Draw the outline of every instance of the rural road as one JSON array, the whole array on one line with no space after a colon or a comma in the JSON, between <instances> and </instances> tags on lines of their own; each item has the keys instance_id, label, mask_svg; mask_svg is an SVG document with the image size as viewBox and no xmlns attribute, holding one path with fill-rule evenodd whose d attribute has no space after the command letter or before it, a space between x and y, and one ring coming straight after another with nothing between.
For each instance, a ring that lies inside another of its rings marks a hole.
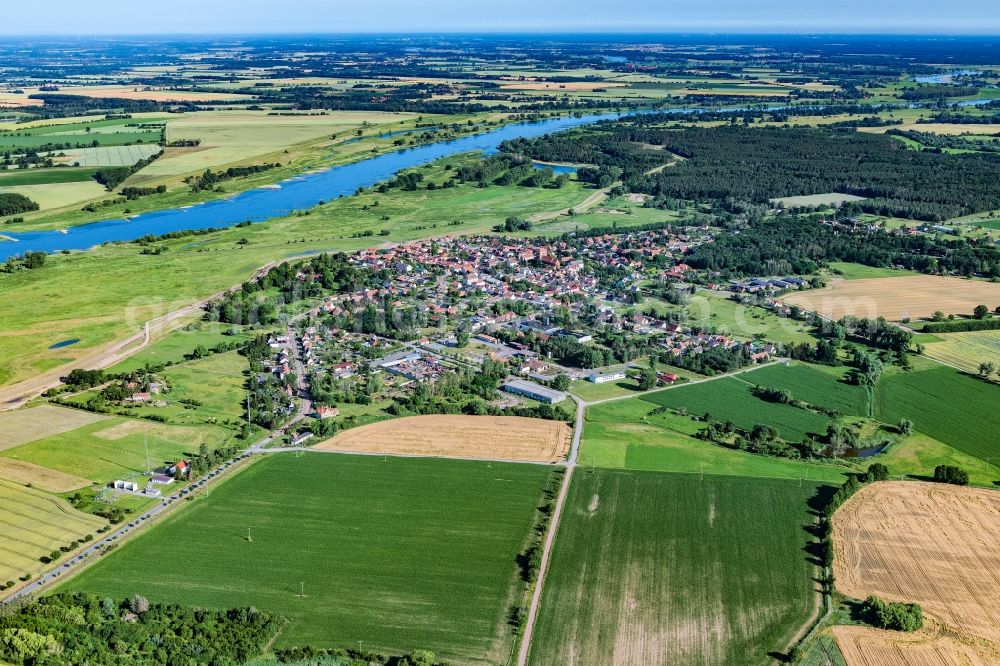
<instances>
[{"instance_id":1,"label":"rural road","mask_svg":"<svg viewBox=\"0 0 1000 666\"><path fill-rule=\"evenodd\" d=\"M536 583L534 588L518 656L518 666L526 666L534 627L540 603L543 585L547 571L554 541L563 511L575 467L577 463L579 448L583 430L586 403L577 397L572 396L577 405L571 448L566 463L566 471L557 497L555 509L543 545L543 550Z\"/></svg>"}]
</instances>

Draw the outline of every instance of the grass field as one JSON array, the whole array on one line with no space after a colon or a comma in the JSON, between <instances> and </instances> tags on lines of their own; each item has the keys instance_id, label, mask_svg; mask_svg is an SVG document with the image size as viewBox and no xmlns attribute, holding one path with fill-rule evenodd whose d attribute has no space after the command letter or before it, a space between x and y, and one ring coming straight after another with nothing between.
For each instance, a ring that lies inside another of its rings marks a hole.
<instances>
[{"instance_id":1,"label":"grass field","mask_svg":"<svg viewBox=\"0 0 1000 666\"><path fill-rule=\"evenodd\" d=\"M145 470L145 446L147 442L151 467L176 460L185 454L196 452L203 441L211 445L222 439L219 428L210 426L192 427L164 425L136 419L112 418L5 450L0 456L41 466L98 482L106 482Z\"/></svg>"},{"instance_id":2,"label":"grass field","mask_svg":"<svg viewBox=\"0 0 1000 666\"><path fill-rule=\"evenodd\" d=\"M240 343L250 340L256 333L241 332L239 327L207 322L198 321L166 334L163 338L149 345L127 359L109 368L109 372L115 373L128 372L144 367L147 363L153 365L170 363L174 364L184 362L186 354L191 353L196 347L201 346L210 349L221 343ZM236 333L230 336L224 332L230 329L237 329Z\"/></svg>"},{"instance_id":3,"label":"grass field","mask_svg":"<svg viewBox=\"0 0 1000 666\"><path fill-rule=\"evenodd\" d=\"M1000 331L978 331L957 333L935 334L937 340L925 342L925 355L939 361L971 373L978 373L980 363L987 362L996 363L1000 358Z\"/></svg>"},{"instance_id":4,"label":"grass field","mask_svg":"<svg viewBox=\"0 0 1000 666\"><path fill-rule=\"evenodd\" d=\"M622 666L656 664L773 664L768 652L783 652L797 631L807 623L818 600L815 593L814 570L805 551L810 538L805 528L813 521L807 506L818 487L794 482L707 476L702 482L697 476L602 470L579 470L573 481L542 596L542 603L530 656L530 664L614 664Z\"/></svg>"},{"instance_id":5,"label":"grass field","mask_svg":"<svg viewBox=\"0 0 1000 666\"><path fill-rule=\"evenodd\" d=\"M0 170L0 187L6 187L28 185L66 183L92 181L96 168L69 168L59 168Z\"/></svg>"},{"instance_id":6,"label":"grass field","mask_svg":"<svg viewBox=\"0 0 1000 666\"><path fill-rule=\"evenodd\" d=\"M751 339L759 335L768 341L792 344L807 342L812 343L815 339L810 332L810 327L804 323L787 317L781 317L763 308L740 304L716 292L702 291L694 295L687 306L688 324L692 326L711 327L743 339Z\"/></svg>"},{"instance_id":7,"label":"grass field","mask_svg":"<svg viewBox=\"0 0 1000 666\"><path fill-rule=\"evenodd\" d=\"M48 566L40 563L39 558L88 534L92 534L106 523L103 519L76 511L65 501L42 492L0 479L0 525L4 537L0 543L0 581L5 582L16 579L26 574L35 574Z\"/></svg>"},{"instance_id":8,"label":"grass field","mask_svg":"<svg viewBox=\"0 0 1000 666\"><path fill-rule=\"evenodd\" d=\"M896 423L903 418L911 419L917 429L958 450L981 459L991 459L995 463L1000 462L1000 440L996 437L1000 429L1000 386L969 377L947 367L922 365L920 369L907 373L898 372L885 376L880 382L877 393L877 415L883 422Z\"/></svg>"},{"instance_id":9,"label":"grass field","mask_svg":"<svg viewBox=\"0 0 1000 666\"><path fill-rule=\"evenodd\" d=\"M520 588L515 559L523 547L549 470L542 466L422 459L356 457L316 454L275 454L259 462L185 509L68 582L67 588L117 596L141 593L158 602L173 602L219 608L253 605L290 619L276 646L300 645L352 647L363 641L364 648L399 653L421 647L433 650L439 658L458 664L506 664L513 638L506 616ZM245 540L250 527L253 542Z\"/></svg>"},{"instance_id":10,"label":"grass field","mask_svg":"<svg viewBox=\"0 0 1000 666\"><path fill-rule=\"evenodd\" d=\"M66 432L107 419L107 416L51 405L40 405L35 407L21 410L0 412L0 450L16 447L22 444Z\"/></svg>"},{"instance_id":11,"label":"grass field","mask_svg":"<svg viewBox=\"0 0 1000 666\"><path fill-rule=\"evenodd\" d=\"M774 427L785 440L800 441L810 435L824 433L831 420L826 416L787 405L764 401L752 394L753 384L760 383L754 371L738 377L730 377L666 390L642 396L641 400L654 405L660 405L675 409L684 408L690 415L702 416L709 413L712 419L720 422L731 421L738 427L750 429L756 424L765 423Z\"/></svg>"},{"instance_id":12,"label":"grass field","mask_svg":"<svg viewBox=\"0 0 1000 666\"><path fill-rule=\"evenodd\" d=\"M881 278L886 277L901 277L915 274L908 271L889 268L880 268L845 262L830 262L829 267L834 274L841 278L848 280Z\"/></svg>"},{"instance_id":13,"label":"grass field","mask_svg":"<svg viewBox=\"0 0 1000 666\"><path fill-rule=\"evenodd\" d=\"M244 405L246 374L249 370L249 362L235 350L171 367L163 371L162 375L170 385L171 391L156 396L156 400L167 402L167 407L156 407L148 404L134 410L139 415L159 415L167 418L170 424L190 425L213 424L240 420L245 416ZM194 401L198 406L193 407L182 404L182 400Z\"/></svg>"},{"instance_id":14,"label":"grass field","mask_svg":"<svg viewBox=\"0 0 1000 666\"><path fill-rule=\"evenodd\" d=\"M588 466L685 473L792 479L812 479L841 483L853 468L846 464L818 464L760 455L725 448L693 436L701 429L701 424L689 418L670 413L649 414L657 406L638 397L588 407L580 454L580 465ZM672 389L663 393L675 392L681 389Z\"/></svg>"}]
</instances>

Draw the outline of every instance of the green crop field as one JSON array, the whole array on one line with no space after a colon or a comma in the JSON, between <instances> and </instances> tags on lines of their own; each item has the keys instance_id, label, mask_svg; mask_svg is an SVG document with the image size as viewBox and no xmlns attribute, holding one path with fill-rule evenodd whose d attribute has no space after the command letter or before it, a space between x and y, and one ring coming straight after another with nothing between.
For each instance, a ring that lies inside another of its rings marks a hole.
<instances>
[{"instance_id":1,"label":"green crop field","mask_svg":"<svg viewBox=\"0 0 1000 666\"><path fill-rule=\"evenodd\" d=\"M188 427L159 424L144 420L120 418L112 418L38 440L0 452L0 456L20 460L99 482L106 482L145 470L146 450L147 445L150 463L153 467L197 451L202 441L211 446L225 439L229 434L221 428L213 426Z\"/></svg>"},{"instance_id":2,"label":"green crop field","mask_svg":"<svg viewBox=\"0 0 1000 666\"><path fill-rule=\"evenodd\" d=\"M670 413L650 414L656 406L638 397L588 407L580 455L580 465L628 469L792 479L812 479L842 483L853 468L845 463L816 463L792 460L734 450L694 437L702 425L689 418Z\"/></svg>"},{"instance_id":3,"label":"green crop field","mask_svg":"<svg viewBox=\"0 0 1000 666\"><path fill-rule=\"evenodd\" d=\"M866 416L868 412L868 395L862 387L847 382L848 367L826 367L794 362L788 366L772 365L738 377L751 384L789 390L794 398L815 405L834 410L846 415Z\"/></svg>"},{"instance_id":4,"label":"green crop field","mask_svg":"<svg viewBox=\"0 0 1000 666\"><path fill-rule=\"evenodd\" d=\"M302 455L276 454L258 462L187 508L102 560L67 584L68 588L115 596L142 593L152 600L218 608L253 605L290 619L276 645L357 646L396 653L423 647L454 664L506 664L511 652L513 635L506 618L512 604L520 603L521 585L515 557L522 550L551 470L543 466L423 459L377 458L314 453Z\"/></svg>"},{"instance_id":5,"label":"green crop field","mask_svg":"<svg viewBox=\"0 0 1000 666\"><path fill-rule=\"evenodd\" d=\"M783 481L688 475L580 469L574 477L545 585L530 657L530 664L615 664L624 666L654 664L771 664L770 652L784 652L799 629L808 623L818 601L813 578L817 573L805 551L811 538L805 528L814 521L807 504L817 493L817 485Z\"/></svg>"},{"instance_id":6,"label":"green crop field","mask_svg":"<svg viewBox=\"0 0 1000 666\"><path fill-rule=\"evenodd\" d=\"M0 584L27 574L36 574L47 566L40 563L39 558L88 534L92 534L107 522L103 519L77 511L65 501L42 492L0 479L0 523L3 527L3 539L0 545Z\"/></svg>"},{"instance_id":7,"label":"green crop field","mask_svg":"<svg viewBox=\"0 0 1000 666\"><path fill-rule=\"evenodd\" d=\"M78 145L91 146L96 142L99 146L119 146L139 143L156 144L160 138L160 131L114 131L116 132L64 133L52 133L42 134L33 132L13 133L6 133L0 134L0 151L14 151L26 149L35 149L50 144L69 144L72 148Z\"/></svg>"},{"instance_id":8,"label":"green crop field","mask_svg":"<svg viewBox=\"0 0 1000 666\"><path fill-rule=\"evenodd\" d=\"M731 421L739 427L749 429L758 424L767 424L776 428L784 439L797 442L812 434L824 434L831 420L826 416L787 405L768 402L753 395L752 390L753 383L757 381L755 371L736 377L724 378L644 395L641 399L649 403L676 409L685 408L689 414L701 416L707 413L714 420L722 422Z\"/></svg>"},{"instance_id":9,"label":"green crop field","mask_svg":"<svg viewBox=\"0 0 1000 666\"><path fill-rule=\"evenodd\" d=\"M8 187L34 185L85 182L92 181L97 168L78 168L66 167L64 168L24 169L0 171L0 187L4 188Z\"/></svg>"},{"instance_id":10,"label":"green crop field","mask_svg":"<svg viewBox=\"0 0 1000 666\"><path fill-rule=\"evenodd\" d=\"M898 372L884 377L879 384L877 395L877 416L885 422L895 423L904 418L910 419L917 429L958 450L981 459L993 458L994 462L1000 461L1000 386L982 381L946 367L933 366L928 369L921 369L906 373Z\"/></svg>"}]
</instances>

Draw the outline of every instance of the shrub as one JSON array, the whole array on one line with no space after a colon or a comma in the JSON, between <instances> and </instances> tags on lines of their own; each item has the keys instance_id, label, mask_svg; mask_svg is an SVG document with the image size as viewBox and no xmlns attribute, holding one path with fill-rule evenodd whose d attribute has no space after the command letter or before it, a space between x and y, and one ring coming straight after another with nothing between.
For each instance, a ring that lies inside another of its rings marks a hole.
<instances>
[{"instance_id":1,"label":"shrub","mask_svg":"<svg viewBox=\"0 0 1000 666\"><path fill-rule=\"evenodd\" d=\"M870 622L879 628L901 631L912 632L921 628L923 623L921 607L917 604L911 604L892 602L887 603L875 596L871 596L865 601L863 609Z\"/></svg>"},{"instance_id":2,"label":"shrub","mask_svg":"<svg viewBox=\"0 0 1000 666\"><path fill-rule=\"evenodd\" d=\"M935 468L934 475L934 482L947 483L957 485L968 485L969 481L968 473L964 470L958 467L950 465L939 465Z\"/></svg>"}]
</instances>

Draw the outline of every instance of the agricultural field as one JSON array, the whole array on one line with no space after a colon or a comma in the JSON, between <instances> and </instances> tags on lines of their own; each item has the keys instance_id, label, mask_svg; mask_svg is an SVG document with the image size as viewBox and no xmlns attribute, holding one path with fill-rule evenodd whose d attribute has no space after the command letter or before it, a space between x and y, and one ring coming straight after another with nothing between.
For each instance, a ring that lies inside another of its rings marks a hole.
<instances>
[{"instance_id":1,"label":"agricultural field","mask_svg":"<svg viewBox=\"0 0 1000 666\"><path fill-rule=\"evenodd\" d=\"M553 472L543 466L444 460L310 454L271 454L213 490L210 495L140 536L67 583L63 588L119 596L141 593L154 601L218 608L253 605L289 619L275 647L300 645L352 647L362 641L365 648L399 654L421 646L454 664L503 664L509 659L514 642L507 615L523 591L515 559L524 547L543 488Z\"/></svg>"},{"instance_id":2,"label":"agricultural field","mask_svg":"<svg viewBox=\"0 0 1000 666\"><path fill-rule=\"evenodd\" d=\"M311 448L330 451L507 460L511 461L558 462L564 460L570 446L571 428L564 422L518 417L506 417L451 415L430 415L392 419L344 431Z\"/></svg>"},{"instance_id":3,"label":"agricultural field","mask_svg":"<svg viewBox=\"0 0 1000 666\"><path fill-rule=\"evenodd\" d=\"M8 458L0 458L0 479L54 493L65 493L89 486L92 482L86 479L22 461Z\"/></svg>"},{"instance_id":4,"label":"agricultural field","mask_svg":"<svg viewBox=\"0 0 1000 666\"><path fill-rule=\"evenodd\" d=\"M936 310L949 314L968 314L979 304L987 304L991 308L1000 303L1000 284L977 280L927 275L901 277L831 281L830 286L823 289L794 293L781 299L787 304L798 306L836 320L846 315L873 318L880 316L896 321L906 318L929 318Z\"/></svg>"},{"instance_id":5,"label":"agricultural field","mask_svg":"<svg viewBox=\"0 0 1000 666\"><path fill-rule=\"evenodd\" d=\"M935 340L926 342L924 348L924 354L931 358L969 373L977 373L981 363L988 362L996 364L1000 359L1000 331L979 331L939 334L934 334Z\"/></svg>"},{"instance_id":6,"label":"agricultural field","mask_svg":"<svg viewBox=\"0 0 1000 666\"><path fill-rule=\"evenodd\" d=\"M138 144L140 145L88 148L63 151L66 157L53 157L58 162L68 164L77 164L81 167L97 167L130 166L161 151L161 146L154 144Z\"/></svg>"},{"instance_id":7,"label":"agricultural field","mask_svg":"<svg viewBox=\"0 0 1000 666\"><path fill-rule=\"evenodd\" d=\"M42 404L31 408L0 412L0 451L18 446L25 443L71 431L78 428L106 420L108 416L58 406Z\"/></svg>"},{"instance_id":8,"label":"agricultural field","mask_svg":"<svg viewBox=\"0 0 1000 666\"><path fill-rule=\"evenodd\" d=\"M872 267L867 265L844 262L830 262L829 265L830 272L839 278L846 280L868 279L892 277L901 277L916 274L909 271L897 269Z\"/></svg>"},{"instance_id":9,"label":"agricultural field","mask_svg":"<svg viewBox=\"0 0 1000 666\"><path fill-rule=\"evenodd\" d=\"M24 195L39 205L39 210L46 211L58 209L77 204L87 200L109 195L104 187L93 180L83 180L75 182L53 183L44 183L31 185L9 186L2 186L4 180L0 180L0 193L15 193Z\"/></svg>"},{"instance_id":10,"label":"agricultural field","mask_svg":"<svg viewBox=\"0 0 1000 666\"><path fill-rule=\"evenodd\" d=\"M368 112L337 112L316 116L269 116L266 112L239 110L176 115L167 122L167 141L200 140L201 144L193 148L167 148L165 155L142 171L142 180L180 175L256 158L280 151L295 144L320 139L329 139L334 133L346 137L364 126L371 135L377 127L414 119L415 115Z\"/></svg>"},{"instance_id":11,"label":"agricultural field","mask_svg":"<svg viewBox=\"0 0 1000 666\"><path fill-rule=\"evenodd\" d=\"M811 537L805 528L813 522L807 505L820 489L815 484L740 478L622 471L580 469L573 480L545 584L529 660L529 664L614 664L623 666L672 663L773 664L769 653L783 652L817 609L816 572L806 551Z\"/></svg>"},{"instance_id":12,"label":"agricultural field","mask_svg":"<svg viewBox=\"0 0 1000 666\"><path fill-rule=\"evenodd\" d=\"M96 531L106 524L106 520L74 510L66 501L35 489L0 479L0 523L3 527L3 541L0 545L0 581L7 582L28 574L35 574L48 567L39 561L40 557Z\"/></svg>"},{"instance_id":13,"label":"agricultural field","mask_svg":"<svg viewBox=\"0 0 1000 666\"><path fill-rule=\"evenodd\" d=\"M995 463L1000 462L1000 442L995 435L1000 429L1000 412L997 407L1000 396L1000 386L966 376L955 370L925 361L913 371L887 373L878 384L876 399L876 417L887 423L898 423L901 418L911 419L916 429L966 454Z\"/></svg>"},{"instance_id":14,"label":"agricultural field","mask_svg":"<svg viewBox=\"0 0 1000 666\"><path fill-rule=\"evenodd\" d=\"M777 429L781 437L790 441L801 441L811 434L824 434L831 419L821 414L787 405L764 401L752 394L752 389L758 379L752 370L737 377L726 377L643 395L640 399L654 406L659 405L674 409L685 409L688 414L700 416L710 414L713 419L720 422L731 421L739 427L749 429L760 423L766 423Z\"/></svg>"},{"instance_id":15,"label":"agricultural field","mask_svg":"<svg viewBox=\"0 0 1000 666\"><path fill-rule=\"evenodd\" d=\"M197 451L202 442L212 445L224 438L222 429L212 426L187 427L159 424L144 420L114 417L2 451L0 457L21 461L102 483L146 471L146 447L152 468Z\"/></svg>"},{"instance_id":16,"label":"agricultural field","mask_svg":"<svg viewBox=\"0 0 1000 666\"><path fill-rule=\"evenodd\" d=\"M936 484L885 482L865 487L838 510L833 519L834 571L838 591L860 600L873 593L887 600L919 603L926 615L941 626L938 632L955 640L949 662L970 650L980 656L966 663L995 663L1000 656L1000 629L995 621L1000 580L1000 492ZM910 639L904 636L900 646L891 634L865 635L865 640L846 632L845 658L850 666L867 663L876 658L881 664L905 666L914 663L930 663L929 656L941 648L916 645L916 661L908 661Z\"/></svg>"}]
</instances>

